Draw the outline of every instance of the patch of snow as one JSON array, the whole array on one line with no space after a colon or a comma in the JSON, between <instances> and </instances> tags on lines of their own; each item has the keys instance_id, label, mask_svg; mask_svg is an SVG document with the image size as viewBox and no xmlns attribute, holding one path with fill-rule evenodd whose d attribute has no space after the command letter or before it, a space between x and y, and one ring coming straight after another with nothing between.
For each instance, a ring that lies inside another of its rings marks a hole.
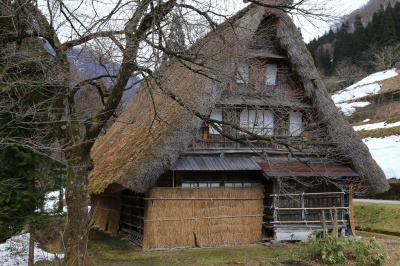
<instances>
[{"instance_id":1,"label":"patch of snow","mask_svg":"<svg viewBox=\"0 0 400 266\"><path fill-rule=\"evenodd\" d=\"M394 177L400 180L400 136L390 136L383 138L369 138L363 139L364 143L368 146L372 156L374 159L383 170L385 174L388 179Z\"/></svg>"},{"instance_id":2,"label":"patch of snow","mask_svg":"<svg viewBox=\"0 0 400 266\"><path fill-rule=\"evenodd\" d=\"M333 101L336 103L340 103L364 97L371 94L377 94L381 88L380 84L369 84L367 85L361 86L353 88L354 87L349 87L343 90L332 96Z\"/></svg>"},{"instance_id":3,"label":"patch of snow","mask_svg":"<svg viewBox=\"0 0 400 266\"><path fill-rule=\"evenodd\" d=\"M387 124L387 122L382 122L371 124L367 124L358 126L354 126L353 129L356 131L366 130L370 130L382 128L390 128L400 126L400 121L398 122Z\"/></svg>"},{"instance_id":4,"label":"patch of snow","mask_svg":"<svg viewBox=\"0 0 400 266\"><path fill-rule=\"evenodd\" d=\"M356 109L354 108L359 107L364 107L370 104L369 102L352 102L350 103L339 103L335 105L341 110L341 111L344 115L348 116L352 115L355 111Z\"/></svg>"},{"instance_id":5,"label":"patch of snow","mask_svg":"<svg viewBox=\"0 0 400 266\"><path fill-rule=\"evenodd\" d=\"M53 192L48 192L45 197L44 211L47 213L56 213L58 204L59 204L59 191L51 191ZM68 212L67 211L67 207L64 201L63 212L64 213ZM64 200L65 198L65 188L63 194L64 196Z\"/></svg>"},{"instance_id":6,"label":"patch of snow","mask_svg":"<svg viewBox=\"0 0 400 266\"><path fill-rule=\"evenodd\" d=\"M370 94L377 94L381 88L381 84L378 82L387 79L397 76L398 74L395 68L375 73L370 75L358 82L349 87L338 92L331 97L335 103L341 103L347 101L357 99L366 96Z\"/></svg>"},{"instance_id":7,"label":"patch of snow","mask_svg":"<svg viewBox=\"0 0 400 266\"><path fill-rule=\"evenodd\" d=\"M387 79L397 76L398 74L395 67L394 68L383 71L374 73L370 75L358 82L352 86L350 87L355 87L367 84L373 83Z\"/></svg>"},{"instance_id":8,"label":"patch of snow","mask_svg":"<svg viewBox=\"0 0 400 266\"><path fill-rule=\"evenodd\" d=\"M362 121L364 122L368 122L372 119L366 119L364 120Z\"/></svg>"},{"instance_id":9,"label":"patch of snow","mask_svg":"<svg viewBox=\"0 0 400 266\"><path fill-rule=\"evenodd\" d=\"M28 265L28 259L29 249L28 251L30 234L28 232L23 234L17 235L12 237L2 244L0 244L0 265L5 266ZM63 258L64 254L55 254L49 253L43 250L38 247L37 243L35 243L35 247L34 260L36 262L42 260L52 260L57 257L58 258Z\"/></svg>"}]
</instances>

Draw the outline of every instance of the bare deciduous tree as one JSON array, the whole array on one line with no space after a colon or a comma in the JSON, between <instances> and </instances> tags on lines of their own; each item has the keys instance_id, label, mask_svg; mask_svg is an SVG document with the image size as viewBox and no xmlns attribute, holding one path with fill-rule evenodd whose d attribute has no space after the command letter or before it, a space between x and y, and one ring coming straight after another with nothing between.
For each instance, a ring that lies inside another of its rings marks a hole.
<instances>
[{"instance_id":1,"label":"bare deciduous tree","mask_svg":"<svg viewBox=\"0 0 400 266\"><path fill-rule=\"evenodd\" d=\"M27 121L22 117L34 115L32 122L15 123L23 127L32 127L32 135L21 138L11 138L12 135L1 136L0 145L12 144L24 146L41 153L48 154L51 147L44 146L43 139L50 137L58 144L63 155L67 169L66 194L68 213L65 235L66 259L69 265L85 265L87 260L87 196L88 174L92 167L90 152L95 140L118 109L124 92L130 84L132 77L137 76L144 78L155 75L153 71L169 58L175 58L190 67L188 62L199 64L199 55L186 53L187 49L210 29L215 29L217 22L225 20L227 15L222 13L221 8L235 2L168 0L121 1L105 3L94 1L70 1L49 0L42 2L1 0L0 44L5 48L1 54L1 113L13 116L10 123L5 125L9 130L15 121ZM69 61L68 50L86 48L97 53L97 65L101 66L106 74L93 77L80 76L75 69L74 63ZM322 15L319 5L307 6L308 1L303 0L294 4L290 1L249 1L257 4L303 15ZM20 75L12 77L16 71L24 71L23 61L25 57L30 70L40 71L41 76L32 72L23 80ZM84 93L91 99L97 98L101 105L95 106L91 103L82 101ZM106 62L119 62L119 68L116 72ZM243 132L260 139L260 134L255 134L249 128ZM222 126L222 135L231 136L238 126L225 135L226 127ZM41 92L38 102L33 100L32 92ZM203 115L198 114L208 123L216 123ZM17 61L21 67L16 70L13 64ZM291 146L274 139L275 143ZM231 111L225 114L234 117ZM29 105L18 105L22 101ZM258 93L256 84L253 89ZM213 125L216 130L221 126ZM33 83L38 86L33 90ZM235 141L241 141L235 136ZM34 42L29 45L25 42Z\"/></svg>"}]
</instances>

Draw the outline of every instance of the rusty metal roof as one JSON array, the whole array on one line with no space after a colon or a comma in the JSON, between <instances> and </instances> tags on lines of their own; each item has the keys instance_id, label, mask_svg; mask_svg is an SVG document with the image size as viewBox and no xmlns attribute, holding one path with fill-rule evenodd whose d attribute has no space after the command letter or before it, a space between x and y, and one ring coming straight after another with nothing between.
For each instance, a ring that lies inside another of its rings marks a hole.
<instances>
[{"instance_id":1,"label":"rusty metal roof","mask_svg":"<svg viewBox=\"0 0 400 266\"><path fill-rule=\"evenodd\" d=\"M187 156L187 157L179 159L177 163L170 170L179 171L233 171L256 170L261 170L261 167L257 164L253 158L249 157L228 157L220 158L222 157L200 156Z\"/></svg>"},{"instance_id":2,"label":"rusty metal roof","mask_svg":"<svg viewBox=\"0 0 400 266\"><path fill-rule=\"evenodd\" d=\"M261 161L257 161L258 165L262 168L264 172L267 176L274 177L304 176L313 177L321 176L332 177L353 177L360 176L349 167L344 165L340 165L331 163L308 163L297 161L269 161L263 160Z\"/></svg>"}]
</instances>

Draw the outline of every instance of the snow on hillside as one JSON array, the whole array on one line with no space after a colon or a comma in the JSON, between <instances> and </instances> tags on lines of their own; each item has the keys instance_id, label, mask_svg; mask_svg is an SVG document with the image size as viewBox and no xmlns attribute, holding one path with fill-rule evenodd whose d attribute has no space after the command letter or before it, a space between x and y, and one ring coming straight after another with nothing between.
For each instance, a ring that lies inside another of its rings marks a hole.
<instances>
[{"instance_id":1,"label":"snow on hillside","mask_svg":"<svg viewBox=\"0 0 400 266\"><path fill-rule=\"evenodd\" d=\"M368 147L374 159L382 169L385 173L386 177L389 178L396 177L394 178L400 179L400 136L391 136L383 138L369 138L363 139L364 142Z\"/></svg>"},{"instance_id":2,"label":"snow on hillside","mask_svg":"<svg viewBox=\"0 0 400 266\"><path fill-rule=\"evenodd\" d=\"M398 75L395 68L391 69L375 73L370 75L358 82L354 84L349 87L342 90L332 96L333 101L336 103L340 103L356 99L361 98L370 94L377 94L381 88L381 84L378 82L387 79L394 77Z\"/></svg>"},{"instance_id":3,"label":"snow on hillside","mask_svg":"<svg viewBox=\"0 0 400 266\"><path fill-rule=\"evenodd\" d=\"M367 124L358 126L354 126L353 128L355 131L370 130L382 128L390 128L400 126L400 120L399 122L391 123L389 124L385 122L374 123L372 124Z\"/></svg>"},{"instance_id":4,"label":"snow on hillside","mask_svg":"<svg viewBox=\"0 0 400 266\"><path fill-rule=\"evenodd\" d=\"M28 232L23 234L17 235L12 237L2 244L0 244L0 265L5 266L28 265L28 245L30 236ZM42 260L52 260L56 257L63 258L63 254L52 254L42 250L38 246L35 242L35 248L34 261L36 262Z\"/></svg>"},{"instance_id":5,"label":"snow on hillside","mask_svg":"<svg viewBox=\"0 0 400 266\"><path fill-rule=\"evenodd\" d=\"M375 73L365 78L349 87L334 94L332 98L336 105L344 115L350 116L354 113L357 107L364 107L370 104L369 102L348 102L350 101L364 97L370 94L377 94L381 88L381 81L397 76L398 74L395 69L390 69L388 70ZM363 139L364 143L368 146L372 156L383 170L387 178L395 178L400 179L400 136L388 136L390 137L378 138L369 138ZM370 130L400 126L400 122L390 123L381 122L377 123L366 124L352 127L357 131ZM367 122L370 120L368 119L363 122Z\"/></svg>"},{"instance_id":6,"label":"snow on hillside","mask_svg":"<svg viewBox=\"0 0 400 266\"><path fill-rule=\"evenodd\" d=\"M349 101L361 98L366 96L370 94L376 94L380 91L381 87L381 81L394 77L398 75L395 68L375 73L370 75L358 82L349 87L342 90L334 94L332 97L333 100L337 106L345 115L350 116L355 111L355 107L363 107L368 105L368 102L355 102L347 103Z\"/></svg>"}]
</instances>

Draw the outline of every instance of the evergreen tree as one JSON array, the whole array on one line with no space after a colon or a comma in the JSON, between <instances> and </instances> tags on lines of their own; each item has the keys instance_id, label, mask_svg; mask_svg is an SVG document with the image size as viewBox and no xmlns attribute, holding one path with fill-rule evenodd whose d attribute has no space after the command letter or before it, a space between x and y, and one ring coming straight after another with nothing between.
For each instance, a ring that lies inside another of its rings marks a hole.
<instances>
[{"instance_id":1,"label":"evergreen tree","mask_svg":"<svg viewBox=\"0 0 400 266\"><path fill-rule=\"evenodd\" d=\"M22 230L23 226L26 224L33 226L37 226L41 219L35 212L36 209L41 207L43 204L45 189L37 187L37 182L43 179L44 174L43 167L43 157L37 154L28 151L16 146L8 146L0 150L0 162L1 160L0 179L0 240L3 240Z\"/></svg>"},{"instance_id":2,"label":"evergreen tree","mask_svg":"<svg viewBox=\"0 0 400 266\"><path fill-rule=\"evenodd\" d=\"M361 54L367 49L368 45L366 35L366 31L362 23L362 18L361 16L357 14L355 18L355 21L354 26L355 30L353 34L353 42L352 61L353 63L357 63L360 59Z\"/></svg>"},{"instance_id":3,"label":"evergreen tree","mask_svg":"<svg viewBox=\"0 0 400 266\"><path fill-rule=\"evenodd\" d=\"M350 27L349 21L346 21L346 22L342 24L340 28L336 34L336 40L334 48L334 52L333 61L335 67L340 61L341 61L345 58L350 58L352 53L353 48L353 40L352 36L353 35L348 32Z\"/></svg>"},{"instance_id":4,"label":"evergreen tree","mask_svg":"<svg viewBox=\"0 0 400 266\"><path fill-rule=\"evenodd\" d=\"M48 187L43 185L43 178L51 176L52 161L45 155L48 151L43 147L52 143L52 138L48 132L48 108L53 102L55 90L50 86L46 86L45 69L52 68L52 58L45 50L43 41L32 38L28 38L8 44L0 50L0 97L1 101L0 112L0 163L0 239L4 239L17 232L26 224L30 225L31 234L35 233L34 229L43 218L34 211L42 206L45 192ZM5 35L17 30L25 32L28 27L27 23L23 18L15 24L10 17L4 16L0 18L0 32ZM20 140L18 145L11 140ZM35 152L31 149L36 146Z\"/></svg>"},{"instance_id":5,"label":"evergreen tree","mask_svg":"<svg viewBox=\"0 0 400 266\"><path fill-rule=\"evenodd\" d=\"M368 32L369 33L368 37L370 41L370 44L380 44L381 38L381 31L383 27L382 25L383 21L383 11L379 11L379 12L374 13L372 18L371 25Z\"/></svg>"},{"instance_id":6,"label":"evergreen tree","mask_svg":"<svg viewBox=\"0 0 400 266\"><path fill-rule=\"evenodd\" d=\"M329 43L333 43L334 39L335 41L336 36L335 32L331 29L333 28L330 28L330 29L327 36L327 40Z\"/></svg>"},{"instance_id":7,"label":"evergreen tree","mask_svg":"<svg viewBox=\"0 0 400 266\"><path fill-rule=\"evenodd\" d=\"M395 29L396 31L397 41L400 41L400 2L396 2L395 6L394 6L392 14L392 18L394 23Z\"/></svg>"},{"instance_id":8,"label":"evergreen tree","mask_svg":"<svg viewBox=\"0 0 400 266\"><path fill-rule=\"evenodd\" d=\"M382 12L382 21L380 35L380 40L379 44L384 45L382 46L393 45L396 41L397 40L395 24L393 18L393 9L389 2L388 6L385 11L386 12Z\"/></svg>"}]
</instances>

